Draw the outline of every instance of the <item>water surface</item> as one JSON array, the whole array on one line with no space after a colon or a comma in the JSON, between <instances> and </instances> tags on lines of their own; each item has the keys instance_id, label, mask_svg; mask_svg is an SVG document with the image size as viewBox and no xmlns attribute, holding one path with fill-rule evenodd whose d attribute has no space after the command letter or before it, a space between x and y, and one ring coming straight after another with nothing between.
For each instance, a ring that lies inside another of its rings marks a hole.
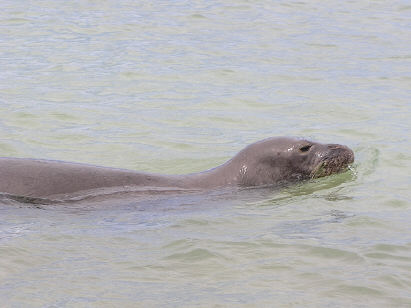
<instances>
[{"instance_id":1,"label":"water surface","mask_svg":"<svg viewBox=\"0 0 411 308\"><path fill-rule=\"evenodd\" d=\"M410 92L411 76L411 7L407 1L342 2L294 1L79 1L17 1L4 0L0 12L0 156L32 157L73 161L162 173L182 173L200 171L222 163L248 144L267 137L284 135L310 138L317 141L346 144L355 151L356 161L351 171L300 185L278 189L253 189L158 196L136 200L131 198L58 206L21 203L6 198L0 199L0 302L7 307L131 307L142 306L199 307L229 306L324 307L411 306L411 202Z\"/></svg>"}]
</instances>

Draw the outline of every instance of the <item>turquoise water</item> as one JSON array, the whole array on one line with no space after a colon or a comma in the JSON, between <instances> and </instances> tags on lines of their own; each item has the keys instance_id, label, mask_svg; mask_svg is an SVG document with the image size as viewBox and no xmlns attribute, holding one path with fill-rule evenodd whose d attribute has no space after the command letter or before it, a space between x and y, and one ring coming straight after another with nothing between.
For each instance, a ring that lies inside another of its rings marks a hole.
<instances>
[{"instance_id":1,"label":"turquoise water","mask_svg":"<svg viewBox=\"0 0 411 308\"><path fill-rule=\"evenodd\" d=\"M146 307L155 306L184 307L268 306L275 307L406 307L411 306L411 192L411 147L409 143L411 107L411 5L406 1L341 2L237 1L92 1L70 2L44 0L37 2L4 0L0 12L0 156L31 157L73 161L162 173L183 173L200 171L222 163L248 144L267 137L286 135L349 145L356 153L356 161L350 172L278 190L255 189L117 199L62 206L42 206L18 203L4 198L0 200L0 301L4 307Z\"/></svg>"}]
</instances>

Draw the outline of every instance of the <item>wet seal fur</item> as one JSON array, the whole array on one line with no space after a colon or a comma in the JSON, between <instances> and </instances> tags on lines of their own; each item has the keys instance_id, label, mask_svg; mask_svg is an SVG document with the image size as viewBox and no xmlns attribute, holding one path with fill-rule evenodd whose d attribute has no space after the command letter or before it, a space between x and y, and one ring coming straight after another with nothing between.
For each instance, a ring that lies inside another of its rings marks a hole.
<instances>
[{"instance_id":1,"label":"wet seal fur","mask_svg":"<svg viewBox=\"0 0 411 308\"><path fill-rule=\"evenodd\" d=\"M275 185L326 176L343 171L354 161L354 152L346 146L335 144L323 144L301 139L282 137L272 137L249 145L227 162L215 168L203 172L184 175L168 175L152 174L123 169L109 168L77 163L47 160L20 158L0 158L0 192L6 195L24 196L30 199L41 198L51 198L73 194L81 195L81 192L106 188L110 189L117 188L116 191L127 191L131 189L169 188L188 189L210 189L222 187L237 186L245 187Z\"/></svg>"}]
</instances>

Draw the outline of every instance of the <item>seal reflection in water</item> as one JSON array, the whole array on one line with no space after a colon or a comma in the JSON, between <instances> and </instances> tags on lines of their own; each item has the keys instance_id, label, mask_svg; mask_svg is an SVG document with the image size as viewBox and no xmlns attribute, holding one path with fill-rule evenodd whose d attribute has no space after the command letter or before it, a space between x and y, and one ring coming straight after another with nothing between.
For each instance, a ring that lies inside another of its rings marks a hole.
<instances>
[{"instance_id":1,"label":"seal reflection in water","mask_svg":"<svg viewBox=\"0 0 411 308\"><path fill-rule=\"evenodd\" d=\"M93 190L104 188L115 188L119 191L139 187L165 187L185 189L211 189L220 187L235 186L247 187L256 186L276 185L282 183L293 182L325 176L345 170L354 160L354 155L352 150L345 146L336 144L322 144L306 140L282 137L273 137L249 145L227 162L215 168L203 172L184 175L168 175L152 174L122 169L109 168L76 163L33 159L11 158L0 158L0 192L7 194L40 198L47 198Z\"/></svg>"}]
</instances>

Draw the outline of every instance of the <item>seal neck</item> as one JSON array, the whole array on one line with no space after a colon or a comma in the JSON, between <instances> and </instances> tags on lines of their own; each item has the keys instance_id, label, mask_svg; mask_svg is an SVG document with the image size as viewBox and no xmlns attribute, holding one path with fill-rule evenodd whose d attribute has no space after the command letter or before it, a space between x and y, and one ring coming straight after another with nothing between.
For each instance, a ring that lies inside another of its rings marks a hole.
<instances>
[{"instance_id":1,"label":"seal neck","mask_svg":"<svg viewBox=\"0 0 411 308\"><path fill-rule=\"evenodd\" d=\"M225 163L219 166L202 172L185 175L181 175L182 179L181 181L181 185L186 188L214 188L226 186L235 186L241 184L241 166L236 161L230 160Z\"/></svg>"}]
</instances>

